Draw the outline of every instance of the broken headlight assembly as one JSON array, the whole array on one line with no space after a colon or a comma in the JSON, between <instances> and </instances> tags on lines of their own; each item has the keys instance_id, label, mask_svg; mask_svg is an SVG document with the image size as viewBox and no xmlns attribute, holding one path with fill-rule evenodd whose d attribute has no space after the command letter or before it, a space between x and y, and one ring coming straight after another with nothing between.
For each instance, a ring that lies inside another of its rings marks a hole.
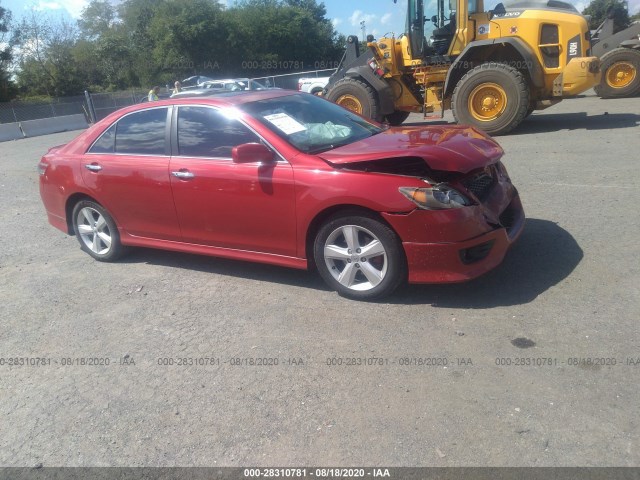
<instances>
[{"instance_id":1,"label":"broken headlight assembly","mask_svg":"<svg viewBox=\"0 0 640 480\"><path fill-rule=\"evenodd\" d=\"M437 210L459 208L472 205L472 201L457 190L445 183L441 183L431 187L425 187L421 188L413 187L400 187L399 190L405 197L422 209L431 210Z\"/></svg>"}]
</instances>

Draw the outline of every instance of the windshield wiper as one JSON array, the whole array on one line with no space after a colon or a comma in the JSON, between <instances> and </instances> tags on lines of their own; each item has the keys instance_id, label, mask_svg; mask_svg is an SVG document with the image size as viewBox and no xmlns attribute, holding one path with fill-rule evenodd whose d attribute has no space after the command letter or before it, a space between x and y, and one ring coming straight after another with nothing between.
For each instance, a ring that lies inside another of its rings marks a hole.
<instances>
[{"instance_id":1,"label":"windshield wiper","mask_svg":"<svg viewBox=\"0 0 640 480\"><path fill-rule=\"evenodd\" d=\"M312 154L321 153L325 151L332 150L355 142L359 140L360 139L349 139L348 141L335 143L330 145L326 145L322 147L311 150L310 150L306 153Z\"/></svg>"},{"instance_id":2,"label":"windshield wiper","mask_svg":"<svg viewBox=\"0 0 640 480\"><path fill-rule=\"evenodd\" d=\"M305 152L308 154L315 154L324 152L332 149L334 148L336 148L332 145L325 146L327 145L321 147L313 149L310 149Z\"/></svg>"}]
</instances>

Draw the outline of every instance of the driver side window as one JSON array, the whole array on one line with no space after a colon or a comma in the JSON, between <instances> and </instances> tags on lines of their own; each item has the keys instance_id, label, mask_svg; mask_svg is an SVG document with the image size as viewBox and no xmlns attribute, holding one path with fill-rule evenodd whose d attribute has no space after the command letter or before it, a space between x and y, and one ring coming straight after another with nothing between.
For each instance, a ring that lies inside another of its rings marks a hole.
<instances>
[{"instance_id":1,"label":"driver side window","mask_svg":"<svg viewBox=\"0 0 640 480\"><path fill-rule=\"evenodd\" d=\"M178 152L179 156L196 157L223 158L231 158L231 152L233 147L246 143L259 143L261 139L238 120L227 118L218 111L212 108L197 106L180 106L178 113Z\"/></svg>"}]
</instances>

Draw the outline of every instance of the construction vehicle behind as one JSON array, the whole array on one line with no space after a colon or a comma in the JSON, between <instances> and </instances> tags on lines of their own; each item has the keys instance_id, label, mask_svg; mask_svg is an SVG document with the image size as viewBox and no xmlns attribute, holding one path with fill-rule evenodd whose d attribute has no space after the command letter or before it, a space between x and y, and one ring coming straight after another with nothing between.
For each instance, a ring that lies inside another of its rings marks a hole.
<instances>
[{"instance_id":1,"label":"construction vehicle behind","mask_svg":"<svg viewBox=\"0 0 640 480\"><path fill-rule=\"evenodd\" d=\"M534 110L546 108L566 97L576 95L598 84L600 63L591 53L590 36L586 19L571 4L558 0L505 0L489 12L484 11L483 0L446 0L437 0L437 10L432 17L425 17L424 0L408 0L406 32L398 37L368 38L366 49L362 53L357 36L348 36L346 51L338 70L331 78L324 93L328 99L368 117L395 125L401 124L411 112L422 112L426 115L451 109L457 122L472 125L488 133L497 135L506 133L514 128Z\"/></svg>"},{"instance_id":2,"label":"construction vehicle behind","mask_svg":"<svg viewBox=\"0 0 640 480\"><path fill-rule=\"evenodd\" d=\"M611 98L628 97L640 94L640 21L633 22L630 26L614 34L614 21L611 13L592 35L593 54L599 57L601 61L602 78L600 83L593 88L597 94L604 98Z\"/></svg>"}]
</instances>

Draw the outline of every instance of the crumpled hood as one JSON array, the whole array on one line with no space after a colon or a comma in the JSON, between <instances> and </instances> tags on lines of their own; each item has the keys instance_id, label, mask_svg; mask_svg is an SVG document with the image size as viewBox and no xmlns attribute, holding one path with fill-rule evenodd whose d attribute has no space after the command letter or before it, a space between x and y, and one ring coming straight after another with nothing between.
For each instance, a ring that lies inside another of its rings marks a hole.
<instances>
[{"instance_id":1,"label":"crumpled hood","mask_svg":"<svg viewBox=\"0 0 640 480\"><path fill-rule=\"evenodd\" d=\"M463 126L432 126L430 127L395 127L363 140L319 154L320 157L331 164L343 166L349 164L384 159L406 157L422 157L432 170L466 173L497 162L504 153L501 147L487 135L471 127Z\"/></svg>"}]
</instances>

